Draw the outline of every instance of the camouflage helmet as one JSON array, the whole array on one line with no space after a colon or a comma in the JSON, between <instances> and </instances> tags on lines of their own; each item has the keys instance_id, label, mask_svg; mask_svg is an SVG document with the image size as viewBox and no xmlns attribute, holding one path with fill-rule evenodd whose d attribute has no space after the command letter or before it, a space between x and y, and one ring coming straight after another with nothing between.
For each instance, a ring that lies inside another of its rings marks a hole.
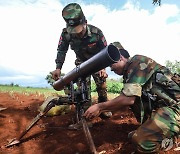
<instances>
[{"instance_id":1,"label":"camouflage helmet","mask_svg":"<svg viewBox=\"0 0 180 154\"><path fill-rule=\"evenodd\" d=\"M120 42L114 42L112 43L118 50L123 49L124 49L122 45L121 46Z\"/></svg>"},{"instance_id":2,"label":"camouflage helmet","mask_svg":"<svg viewBox=\"0 0 180 154\"><path fill-rule=\"evenodd\" d=\"M86 20L80 5L76 3L71 3L64 7L64 9L62 11L62 15L64 19L66 22L67 32L70 33L80 33L83 29L84 24L86 21Z\"/></svg>"},{"instance_id":3,"label":"camouflage helmet","mask_svg":"<svg viewBox=\"0 0 180 154\"><path fill-rule=\"evenodd\" d=\"M112 44L118 49L120 53L123 57L128 58L130 57L130 55L128 51L124 49L120 42L113 42Z\"/></svg>"}]
</instances>

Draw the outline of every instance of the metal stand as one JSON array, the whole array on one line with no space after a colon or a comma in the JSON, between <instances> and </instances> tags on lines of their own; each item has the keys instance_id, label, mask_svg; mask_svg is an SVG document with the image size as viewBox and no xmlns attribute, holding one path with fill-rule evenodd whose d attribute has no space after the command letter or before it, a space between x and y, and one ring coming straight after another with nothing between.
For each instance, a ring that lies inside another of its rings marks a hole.
<instances>
[{"instance_id":1,"label":"metal stand","mask_svg":"<svg viewBox=\"0 0 180 154\"><path fill-rule=\"evenodd\" d=\"M76 122L78 123L82 123L83 130L88 144L90 148L91 153L96 154L98 154L97 153L94 142L87 123L85 118L83 117L84 111L84 104L88 103L90 101L88 97L88 90L87 85L85 79L79 78L78 81L76 90L72 81L68 87L69 91L69 92L68 96L62 97L61 97L58 99L54 99L50 100L43 112L38 114L20 135L16 138L11 140L6 146L7 148L13 146L13 145L17 145L21 143L21 140L26 133L43 117L44 117L49 110L56 105L73 104L75 105L76 109Z\"/></svg>"}]
</instances>

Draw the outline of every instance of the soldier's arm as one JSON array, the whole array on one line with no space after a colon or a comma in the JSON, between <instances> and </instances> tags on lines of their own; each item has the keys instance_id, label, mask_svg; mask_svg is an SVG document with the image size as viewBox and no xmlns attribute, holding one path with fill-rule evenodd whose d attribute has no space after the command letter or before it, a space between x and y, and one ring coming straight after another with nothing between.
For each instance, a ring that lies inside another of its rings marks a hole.
<instances>
[{"instance_id":1,"label":"soldier's arm","mask_svg":"<svg viewBox=\"0 0 180 154\"><path fill-rule=\"evenodd\" d=\"M69 40L67 39L67 35L68 35L66 31L63 29L63 32L61 34L58 45L57 52L57 56L55 61L56 63L56 69L61 69L65 60L66 54L68 50L69 46Z\"/></svg>"},{"instance_id":2,"label":"soldier's arm","mask_svg":"<svg viewBox=\"0 0 180 154\"><path fill-rule=\"evenodd\" d=\"M102 103L100 103L93 105L87 109L85 113L84 112L84 116L88 119L91 119L97 116L101 113L107 111L115 111L125 106L131 105L134 104L134 103L136 96L131 96L129 97L125 95L122 92L120 95L113 99Z\"/></svg>"},{"instance_id":3,"label":"soldier's arm","mask_svg":"<svg viewBox=\"0 0 180 154\"><path fill-rule=\"evenodd\" d=\"M98 44L101 51L103 49L107 46L107 42L105 36L104 36L102 31L100 29L98 30L99 38ZM107 74L105 69L103 69L99 71L99 73L100 77L105 78L109 77L108 76L108 74Z\"/></svg>"},{"instance_id":4,"label":"soldier's arm","mask_svg":"<svg viewBox=\"0 0 180 154\"><path fill-rule=\"evenodd\" d=\"M98 30L99 38L98 44L100 49L101 50L107 46L107 42L105 37L102 31L100 29Z\"/></svg>"}]
</instances>

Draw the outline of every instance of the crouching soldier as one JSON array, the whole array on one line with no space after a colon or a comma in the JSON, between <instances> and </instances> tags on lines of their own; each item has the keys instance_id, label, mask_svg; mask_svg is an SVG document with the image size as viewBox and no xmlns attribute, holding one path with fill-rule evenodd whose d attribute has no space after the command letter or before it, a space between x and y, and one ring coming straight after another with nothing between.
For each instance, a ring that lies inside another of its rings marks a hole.
<instances>
[{"instance_id":1,"label":"crouching soldier","mask_svg":"<svg viewBox=\"0 0 180 154\"><path fill-rule=\"evenodd\" d=\"M119 75L123 75L124 86L119 96L111 100L107 101L103 103L96 104L88 108L84 115L86 118L91 119L99 115L101 112L106 111L118 110L124 106L130 106L136 118L141 124L137 130L130 132L128 136L130 137L135 144L137 149L136 153L156 153L165 148L167 151L167 147L164 146L164 140L173 141L177 138L180 133L180 76L176 74L172 74L166 67L162 66L150 58L142 55L137 55L130 57L128 52L121 47L120 43L114 41L114 44L118 47L121 54L120 59L117 63L115 63L110 66L112 71Z\"/></svg>"}]
</instances>

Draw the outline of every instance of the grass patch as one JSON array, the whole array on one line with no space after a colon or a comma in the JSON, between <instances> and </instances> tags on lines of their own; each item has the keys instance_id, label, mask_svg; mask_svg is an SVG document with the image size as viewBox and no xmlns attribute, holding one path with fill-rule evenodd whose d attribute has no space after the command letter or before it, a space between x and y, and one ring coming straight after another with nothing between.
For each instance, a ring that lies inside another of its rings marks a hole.
<instances>
[{"instance_id":1,"label":"grass patch","mask_svg":"<svg viewBox=\"0 0 180 154\"><path fill-rule=\"evenodd\" d=\"M53 94L64 95L64 91L57 91L52 88L42 88L26 87L15 86L7 85L0 85L0 92L6 92L13 93L13 92L25 94L25 95L32 94L36 94L48 96Z\"/></svg>"},{"instance_id":2,"label":"grass patch","mask_svg":"<svg viewBox=\"0 0 180 154\"><path fill-rule=\"evenodd\" d=\"M52 88L40 88L28 87L24 87L13 85L15 86L9 85L0 85L0 92L16 93L20 93L26 95L35 94L40 95L44 95L45 97L55 95L65 95L64 91L63 90L59 91L57 91ZM118 96L119 95L118 93L114 93L108 92L108 99L112 99ZM91 96L96 98L98 97L97 92L91 92Z\"/></svg>"}]
</instances>

